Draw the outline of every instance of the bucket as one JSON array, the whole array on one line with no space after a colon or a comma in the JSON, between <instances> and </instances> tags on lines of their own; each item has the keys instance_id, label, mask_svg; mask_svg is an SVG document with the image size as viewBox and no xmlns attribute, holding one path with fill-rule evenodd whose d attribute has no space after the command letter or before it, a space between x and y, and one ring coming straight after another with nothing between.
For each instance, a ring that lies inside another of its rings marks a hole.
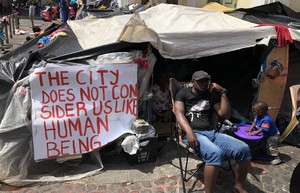
<instances>
[{"instance_id":1,"label":"bucket","mask_svg":"<svg viewBox=\"0 0 300 193\"><path fill-rule=\"evenodd\" d=\"M245 130L250 128L252 126L248 124L243 124L241 125L237 125L238 131L237 129L234 133L235 137L243 141L248 144L251 149L254 149L259 143L263 138L264 136L262 131L260 134L253 136L249 136L247 132Z\"/></svg>"}]
</instances>

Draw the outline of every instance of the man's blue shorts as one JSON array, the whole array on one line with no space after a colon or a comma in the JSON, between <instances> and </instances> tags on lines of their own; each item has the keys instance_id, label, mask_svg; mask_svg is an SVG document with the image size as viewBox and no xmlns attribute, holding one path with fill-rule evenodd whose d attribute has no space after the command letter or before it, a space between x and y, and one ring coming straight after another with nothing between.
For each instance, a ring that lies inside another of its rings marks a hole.
<instances>
[{"instance_id":1,"label":"man's blue shorts","mask_svg":"<svg viewBox=\"0 0 300 193\"><path fill-rule=\"evenodd\" d=\"M233 159L237 162L241 162L247 160L251 160L251 154L249 146L244 142L226 134L216 132L215 130L205 131L193 130L197 138L200 145L199 146L198 150L200 154L202 159L205 161L206 165L222 165L223 160L226 158ZM183 143L187 144L186 136L183 137Z\"/></svg>"}]
</instances>

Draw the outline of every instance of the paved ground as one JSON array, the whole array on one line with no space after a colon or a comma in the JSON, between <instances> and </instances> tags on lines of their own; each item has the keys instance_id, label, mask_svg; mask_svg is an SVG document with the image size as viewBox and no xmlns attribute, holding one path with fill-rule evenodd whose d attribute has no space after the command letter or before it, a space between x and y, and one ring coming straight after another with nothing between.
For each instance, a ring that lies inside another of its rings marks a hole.
<instances>
[{"instance_id":1,"label":"paved ground","mask_svg":"<svg viewBox=\"0 0 300 193\"><path fill-rule=\"evenodd\" d=\"M93 176L78 180L70 181L62 183L39 183L24 187L14 187L3 184L0 185L0 192L16 192L23 193L27 192L38 193L44 193L48 192L55 193L82 193L86 192L93 193L99 192L106 193L142 193L147 192L152 193L175 192L179 193L183 192L179 174L176 146L174 142L168 141L160 142L160 149L156 162L142 164L134 166L130 166L122 155L116 155L105 158L103 162L104 166L104 170L98 174ZM298 148L283 144L280 148L281 153L281 157L285 162L276 166L270 165L268 161L257 160L252 162L252 167L246 181L245 188L251 193L289 193L289 184L292 172L296 166L300 161L300 149ZM232 189L233 179L231 173L228 171L221 170L218 179L216 193L231 193ZM196 178L190 179L186 184L188 192L203 192L203 172L201 169ZM189 163L192 167L200 163L197 159L191 159Z\"/></svg>"},{"instance_id":2,"label":"paved ground","mask_svg":"<svg viewBox=\"0 0 300 193\"><path fill-rule=\"evenodd\" d=\"M26 37L28 36L32 38L34 37L30 21L27 16L21 16L20 20L19 33L17 30L15 34L13 32L12 24L10 24L12 32L11 34L9 28L8 29L8 37L9 42L4 41L4 45L12 45L13 47L9 49L4 50L4 52L1 51L0 53L0 57L4 54L17 48L24 44L25 40L26 42ZM47 28L51 23L49 22L44 21L39 17L37 16L34 21L34 25L37 26L38 26L43 30ZM4 17L0 15L0 18ZM56 22L60 22L58 21L53 21ZM11 35L12 33L12 37L11 39ZM6 31L4 30L3 30L4 32Z\"/></svg>"},{"instance_id":3,"label":"paved ground","mask_svg":"<svg viewBox=\"0 0 300 193\"><path fill-rule=\"evenodd\" d=\"M149 163L133 166L129 166L126 160L121 155L117 155L103 159L104 170L96 175L79 180L70 181L62 183L39 183L24 187L15 187L4 184L0 184L0 192L16 192L23 193L27 192L38 193L45 193L49 192L58 193L82 193L86 192L95 193L99 192L108 193L135 193L154 192L158 193L169 192L183 192L178 167L178 161L175 143L171 141L167 142L165 140L160 142L160 150L156 161ZM277 166L270 165L267 161L253 161L251 170L248 176L245 186L250 193L285 193L289 192L289 184L292 172L296 166L300 161L300 149L295 147L283 144L280 148L282 158L285 162ZM221 171L218 178L217 187L217 193L227 193L232 192L232 187L233 181L231 173L226 171ZM27 35L33 36L29 27L29 21L26 17L20 20L20 29L30 33L22 35L14 35L10 42L14 49L23 44ZM193 178L186 183L189 192L203 192L203 178L202 171L200 171L197 178ZM36 20L35 23L44 29L50 24L41 20ZM194 166L199 163L197 159L191 159L189 164Z\"/></svg>"}]
</instances>

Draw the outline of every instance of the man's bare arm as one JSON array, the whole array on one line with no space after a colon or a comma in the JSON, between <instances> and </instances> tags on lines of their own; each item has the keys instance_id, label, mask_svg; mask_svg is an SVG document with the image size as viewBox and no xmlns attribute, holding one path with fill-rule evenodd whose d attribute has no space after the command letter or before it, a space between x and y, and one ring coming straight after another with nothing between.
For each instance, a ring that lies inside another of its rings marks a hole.
<instances>
[{"instance_id":1,"label":"man's bare arm","mask_svg":"<svg viewBox=\"0 0 300 193\"><path fill-rule=\"evenodd\" d=\"M185 107L183 102L181 101L175 101L174 109L177 121L180 126L186 133L186 139L187 137L189 147L194 148L195 148L198 146L198 142L196 136L193 131L185 115Z\"/></svg>"},{"instance_id":2,"label":"man's bare arm","mask_svg":"<svg viewBox=\"0 0 300 193\"><path fill-rule=\"evenodd\" d=\"M231 114L231 107L229 101L227 97L226 92L223 92L225 89L216 83L212 83L211 86L211 91L215 91L221 93L221 99L220 103L215 104L214 107L215 110L219 116L225 119L226 119L230 118Z\"/></svg>"}]
</instances>

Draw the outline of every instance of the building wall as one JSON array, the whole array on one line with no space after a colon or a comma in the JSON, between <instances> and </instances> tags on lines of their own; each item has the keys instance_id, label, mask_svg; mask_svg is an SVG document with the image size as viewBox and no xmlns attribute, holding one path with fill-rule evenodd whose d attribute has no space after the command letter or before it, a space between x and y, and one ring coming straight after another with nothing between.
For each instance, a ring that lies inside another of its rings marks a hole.
<instances>
[{"instance_id":1,"label":"building wall","mask_svg":"<svg viewBox=\"0 0 300 193\"><path fill-rule=\"evenodd\" d=\"M166 3L168 1L166 0L149 0L149 3L153 4L160 3Z\"/></svg>"},{"instance_id":2,"label":"building wall","mask_svg":"<svg viewBox=\"0 0 300 193\"><path fill-rule=\"evenodd\" d=\"M236 6L236 8L249 8L257 6L275 2L278 1L286 5L292 9L297 12L300 12L300 0L234 0L231 2L236 1L237 1ZM206 5L208 1L217 1L215 0L178 0L178 5L182 5L194 7L202 7ZM224 0L219 0L219 2L223 2L222 4L226 6L234 8L233 5L230 5L227 3L232 1ZM154 3L167 3L168 0L149 0L149 2ZM142 1L140 0L136 0L137 3L139 3Z\"/></svg>"},{"instance_id":3,"label":"building wall","mask_svg":"<svg viewBox=\"0 0 300 193\"><path fill-rule=\"evenodd\" d=\"M136 3L136 0L117 0L118 5L120 6L127 5L131 4Z\"/></svg>"},{"instance_id":4,"label":"building wall","mask_svg":"<svg viewBox=\"0 0 300 193\"><path fill-rule=\"evenodd\" d=\"M295 11L298 12L300 12L300 5L299 0L291 0L290 5L289 7Z\"/></svg>"},{"instance_id":5,"label":"building wall","mask_svg":"<svg viewBox=\"0 0 300 193\"><path fill-rule=\"evenodd\" d=\"M196 7L202 7L206 5L207 4L207 0L178 0L178 4L181 5Z\"/></svg>"}]
</instances>

